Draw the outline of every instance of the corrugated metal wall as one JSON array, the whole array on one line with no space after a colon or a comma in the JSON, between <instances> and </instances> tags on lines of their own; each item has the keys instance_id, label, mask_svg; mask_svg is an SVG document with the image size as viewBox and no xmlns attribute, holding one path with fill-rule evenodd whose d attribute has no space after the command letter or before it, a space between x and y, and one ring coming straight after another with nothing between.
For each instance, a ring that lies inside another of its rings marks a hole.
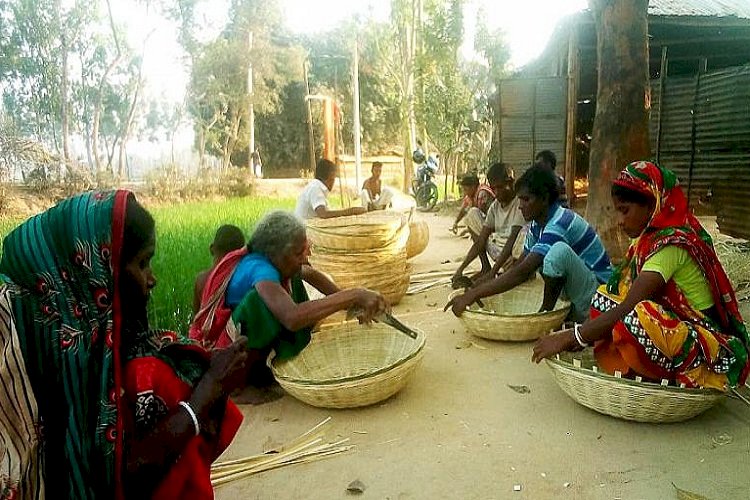
<instances>
[{"instance_id":1,"label":"corrugated metal wall","mask_svg":"<svg viewBox=\"0 0 750 500\"><path fill-rule=\"evenodd\" d=\"M666 77L662 107L661 138L658 146L660 163L677 173L693 207L708 200L711 192L711 204L716 212L721 232L750 239L750 198L745 191L750 184L750 66L741 66L690 77ZM651 82L652 96L652 110L650 120L652 151L657 152L656 136L660 102L659 79Z\"/></svg>"},{"instance_id":2,"label":"corrugated metal wall","mask_svg":"<svg viewBox=\"0 0 750 500\"><path fill-rule=\"evenodd\" d=\"M513 166L517 176L524 172L533 162L535 154L539 151L548 149L554 152L558 160L557 171L564 173L565 145L566 103L567 82L565 78L555 77L529 78L507 79L501 81L498 89L500 114L499 147L500 160Z\"/></svg>"}]
</instances>

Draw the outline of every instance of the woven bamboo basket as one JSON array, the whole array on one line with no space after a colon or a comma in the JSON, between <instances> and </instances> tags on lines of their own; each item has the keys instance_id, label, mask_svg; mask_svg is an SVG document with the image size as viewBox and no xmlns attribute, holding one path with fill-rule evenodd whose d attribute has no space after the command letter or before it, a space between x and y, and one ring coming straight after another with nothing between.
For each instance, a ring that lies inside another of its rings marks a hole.
<instances>
[{"instance_id":1,"label":"woven bamboo basket","mask_svg":"<svg viewBox=\"0 0 750 500\"><path fill-rule=\"evenodd\" d=\"M560 388L580 404L601 413L623 419L641 422L658 423L680 422L694 417L714 406L727 395L717 390L688 388L669 385L665 379L662 384L643 382L639 377L635 379L622 378L617 372L614 376L599 371L592 349L576 353L563 353L552 359L545 360Z\"/></svg>"},{"instance_id":2,"label":"woven bamboo basket","mask_svg":"<svg viewBox=\"0 0 750 500\"><path fill-rule=\"evenodd\" d=\"M424 353L425 335L420 332L417 340L413 339L380 322L367 327L350 322L314 333L311 343L297 356L290 360L280 362L272 361L271 368L280 385L292 396L312 406L331 408L349 408L371 405L387 399L403 388L421 361Z\"/></svg>"},{"instance_id":3,"label":"woven bamboo basket","mask_svg":"<svg viewBox=\"0 0 750 500\"><path fill-rule=\"evenodd\" d=\"M403 215L399 213L383 212L379 212L353 216L347 216L328 219L311 219L307 221L307 235L313 249L317 248L335 251L370 250L382 248L400 244L405 246L408 239L408 226Z\"/></svg>"},{"instance_id":4,"label":"woven bamboo basket","mask_svg":"<svg viewBox=\"0 0 750 500\"><path fill-rule=\"evenodd\" d=\"M309 257L309 261L316 269L335 274L372 275L395 274L401 274L406 266L406 253L403 249L396 253L381 254L377 252L355 253L344 255L315 252Z\"/></svg>"},{"instance_id":5,"label":"woven bamboo basket","mask_svg":"<svg viewBox=\"0 0 750 500\"><path fill-rule=\"evenodd\" d=\"M467 330L473 335L490 340L509 341L531 341L558 329L562 324L570 309L570 302L559 299L554 310L541 313L537 312L541 305L543 297L543 281L535 280L520 285L513 289L502 294L482 299L485 308L473 303L460 317ZM460 291L451 293L451 298L457 295Z\"/></svg>"},{"instance_id":6,"label":"woven bamboo basket","mask_svg":"<svg viewBox=\"0 0 750 500\"><path fill-rule=\"evenodd\" d=\"M379 290L383 295L390 305L397 305L403 298L405 296L410 284L410 274L408 273L402 277L400 281L394 283L388 287L384 287L383 289Z\"/></svg>"},{"instance_id":7,"label":"woven bamboo basket","mask_svg":"<svg viewBox=\"0 0 750 500\"><path fill-rule=\"evenodd\" d=\"M411 221L409 224L409 235L407 245L407 258L412 258L422 253L428 245L429 239L429 228L426 222L422 221Z\"/></svg>"}]
</instances>

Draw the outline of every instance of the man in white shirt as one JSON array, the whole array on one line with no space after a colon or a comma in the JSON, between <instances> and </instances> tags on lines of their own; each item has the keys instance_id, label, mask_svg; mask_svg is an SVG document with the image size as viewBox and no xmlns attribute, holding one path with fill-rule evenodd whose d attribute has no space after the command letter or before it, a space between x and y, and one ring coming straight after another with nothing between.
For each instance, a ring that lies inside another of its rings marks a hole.
<instances>
[{"instance_id":1,"label":"man in white shirt","mask_svg":"<svg viewBox=\"0 0 750 500\"><path fill-rule=\"evenodd\" d=\"M296 205L295 214L303 220L314 218L329 218L352 215L364 214L367 210L362 207L352 207L347 209L335 210L328 209L327 197L331 190L333 189L338 172L337 166L329 160L325 159L321 159L316 163L315 175L315 179L311 180L299 196Z\"/></svg>"},{"instance_id":2,"label":"man in white shirt","mask_svg":"<svg viewBox=\"0 0 750 500\"><path fill-rule=\"evenodd\" d=\"M482 270L474 279L490 279L496 275L504 265L508 266L522 254L524 237L520 236L526 223L519 209L519 203L515 195L513 170L503 163L494 163L487 172L487 181L496 197L488 209L481 232L475 240L462 263L456 271L452 279L454 284L460 283L463 271L476 257L480 257L482 264ZM489 258L495 261L494 266L490 269Z\"/></svg>"}]
</instances>

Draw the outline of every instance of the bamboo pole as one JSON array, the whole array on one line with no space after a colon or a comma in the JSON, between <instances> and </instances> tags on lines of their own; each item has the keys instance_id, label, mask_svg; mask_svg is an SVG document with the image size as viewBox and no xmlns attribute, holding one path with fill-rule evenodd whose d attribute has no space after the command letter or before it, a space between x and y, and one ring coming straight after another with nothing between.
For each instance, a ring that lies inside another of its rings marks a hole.
<instances>
[{"instance_id":1,"label":"bamboo pole","mask_svg":"<svg viewBox=\"0 0 750 500\"><path fill-rule=\"evenodd\" d=\"M571 208L575 199L575 184L576 168L575 141L577 121L577 103L579 68L579 62L576 31L575 26L570 30L568 53L568 57L567 80L568 84L567 95L567 117L566 138L565 161L565 187L569 205Z\"/></svg>"}]
</instances>

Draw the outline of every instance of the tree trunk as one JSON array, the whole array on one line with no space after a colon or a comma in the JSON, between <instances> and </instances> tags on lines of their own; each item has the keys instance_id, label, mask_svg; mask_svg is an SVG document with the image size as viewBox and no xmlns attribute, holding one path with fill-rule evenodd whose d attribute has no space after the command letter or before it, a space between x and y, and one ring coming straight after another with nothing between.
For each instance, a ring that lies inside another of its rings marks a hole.
<instances>
[{"instance_id":1,"label":"tree trunk","mask_svg":"<svg viewBox=\"0 0 750 500\"><path fill-rule=\"evenodd\" d=\"M126 162L126 147L132 130L132 126L136 112L141 88L143 82L142 77L143 56L139 65L139 70L131 104L127 118L121 133L119 153L117 181L121 181L124 177Z\"/></svg>"},{"instance_id":2,"label":"tree trunk","mask_svg":"<svg viewBox=\"0 0 750 500\"><path fill-rule=\"evenodd\" d=\"M230 132L227 136L223 150L222 169L225 173L230 166L231 160L231 154L236 144L239 135L240 117L240 113L236 111L232 113Z\"/></svg>"},{"instance_id":3,"label":"tree trunk","mask_svg":"<svg viewBox=\"0 0 750 500\"><path fill-rule=\"evenodd\" d=\"M92 132L93 156L97 174L101 171L101 162L99 156L99 131L103 102L104 86L109 75L119 63L123 57L112 14L110 2L106 0L109 15L110 25L114 41L117 54L115 58L107 67L99 82L98 91L98 97L94 112ZM111 164L111 158L108 166L108 168Z\"/></svg>"},{"instance_id":4,"label":"tree trunk","mask_svg":"<svg viewBox=\"0 0 750 500\"><path fill-rule=\"evenodd\" d=\"M68 89L69 85L68 50L66 33L62 33L62 49L61 88L61 127L63 151L63 158L68 174L72 174L69 141L70 132L69 121L69 106Z\"/></svg>"},{"instance_id":5,"label":"tree trunk","mask_svg":"<svg viewBox=\"0 0 750 500\"><path fill-rule=\"evenodd\" d=\"M610 195L611 183L618 174L629 162L649 158L648 118L649 106L649 70L647 28L647 12L648 0L589 0L595 18L597 37L598 81L597 101L590 155L588 200L586 214L588 220L596 229L613 261L621 260L628 243L627 237L619 230Z\"/></svg>"},{"instance_id":6,"label":"tree trunk","mask_svg":"<svg viewBox=\"0 0 750 500\"><path fill-rule=\"evenodd\" d=\"M116 174L114 169L113 160L117 146L118 142L118 135L114 135L112 144L110 149L107 141L105 136L105 149L107 152L107 170L112 174L113 178Z\"/></svg>"},{"instance_id":7,"label":"tree trunk","mask_svg":"<svg viewBox=\"0 0 750 500\"><path fill-rule=\"evenodd\" d=\"M203 171L204 167L206 142L207 130L204 126L200 125L199 128L198 149L199 161L198 169L199 173Z\"/></svg>"},{"instance_id":8,"label":"tree trunk","mask_svg":"<svg viewBox=\"0 0 750 500\"><path fill-rule=\"evenodd\" d=\"M404 149L403 164L404 169L403 176L404 181L403 188L403 192L409 193L412 182L413 168L411 144L412 144L407 125L402 128L403 145Z\"/></svg>"}]
</instances>

